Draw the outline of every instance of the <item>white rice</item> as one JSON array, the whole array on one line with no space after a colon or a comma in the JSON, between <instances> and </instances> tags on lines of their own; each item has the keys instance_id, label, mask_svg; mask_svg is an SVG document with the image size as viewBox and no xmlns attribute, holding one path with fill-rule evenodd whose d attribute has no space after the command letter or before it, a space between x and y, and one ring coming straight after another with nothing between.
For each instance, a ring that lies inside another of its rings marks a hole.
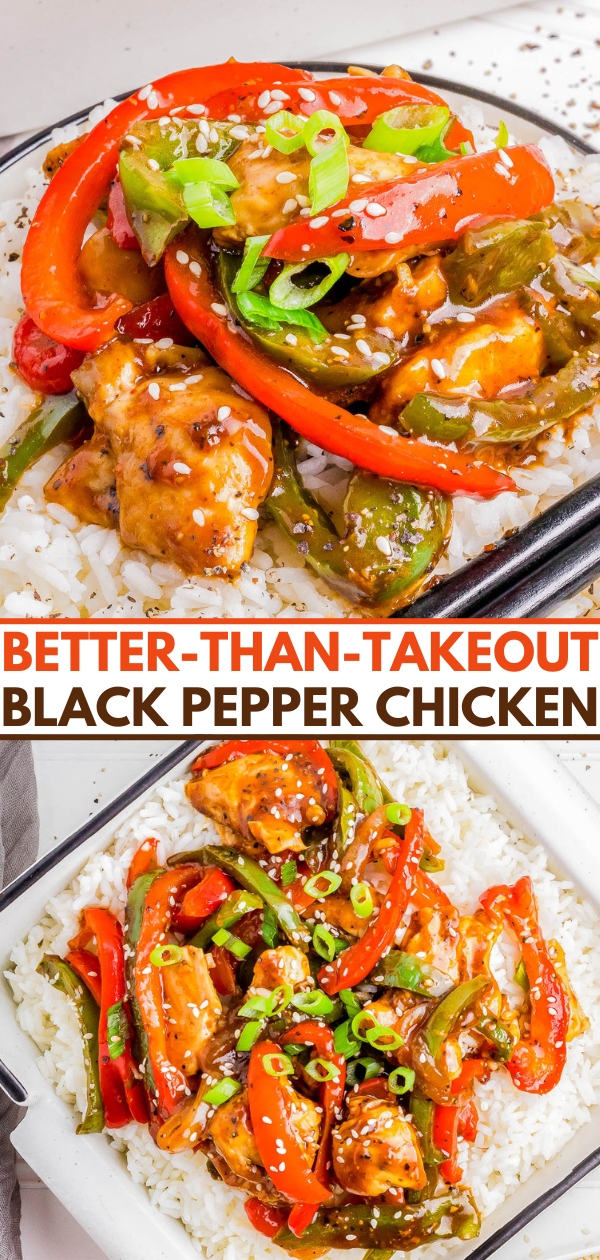
<instances>
[{"instance_id":1,"label":"white rice","mask_svg":"<svg viewBox=\"0 0 600 1260\"><path fill-rule=\"evenodd\" d=\"M45 456L24 476L0 519L0 617L211 617L350 616L354 610L313 574L298 551L271 525L260 526L252 559L235 582L187 577L174 565L157 562L146 553L125 548L116 532L96 525L81 525L71 513L44 500L43 485L68 452L65 447ZM454 499L454 525L449 547L436 570L439 576L452 571L600 470L600 405L581 418L568 442L557 425L542 443L542 460L511 470L519 491L502 494L493 501L477 502L465 497ZM9 439L36 401L10 366L13 329L23 310L20 288L20 258L30 219L46 186L41 170L27 170L22 198L0 205L0 444ZM558 197L580 195L587 203L600 207L600 154L578 159L561 138L541 138L540 145L555 174ZM304 482L328 509L341 503L351 464L304 442L299 450ZM555 616L600 615L600 583L555 611ZM493 146L493 129L484 126L481 108L473 103L461 116L475 133L478 150ZM87 129L73 126L53 132L51 147ZM110 100L89 115L94 125L115 103Z\"/></svg>"},{"instance_id":2,"label":"white rice","mask_svg":"<svg viewBox=\"0 0 600 1260\"><path fill-rule=\"evenodd\" d=\"M481 1126L474 1147L462 1142L459 1160L485 1217L536 1170L555 1156L579 1128L591 1120L590 1108L600 1101L600 918L591 905L576 896L571 883L558 879L548 867L545 852L510 827L490 797L472 791L458 756L435 742L381 741L364 745L396 798L424 808L426 824L441 845L446 867L436 878L461 910L472 913L484 888L530 874L539 900L541 925L546 938L558 938L564 950L569 977L590 1021L590 1029L569 1044L566 1069L558 1086L549 1095L537 1097L517 1091L505 1070L498 1070L485 1085L475 1085ZM158 789L151 801L131 815L118 831L109 849L91 858L69 889L50 900L43 919L12 952L13 971L7 973L18 1007L17 1020L40 1048L39 1070L79 1115L85 1107L85 1076L76 1016L67 999L35 973L43 952L65 953L83 907L92 904L104 905L122 918L126 899L126 873L134 852L144 838L159 836L158 860L162 863L171 854L216 839L214 826L191 808L184 795L183 780ZM143 1126L132 1124L110 1138L125 1155L131 1176L147 1188L154 1206L181 1220L197 1248L208 1257L244 1260L281 1257L281 1250L249 1229L242 1194L210 1179L202 1154L165 1155L154 1144ZM514 956L496 951L494 970L504 990L514 997ZM435 1243L422 1250L423 1260L441 1255L453 1244Z\"/></svg>"}]
</instances>

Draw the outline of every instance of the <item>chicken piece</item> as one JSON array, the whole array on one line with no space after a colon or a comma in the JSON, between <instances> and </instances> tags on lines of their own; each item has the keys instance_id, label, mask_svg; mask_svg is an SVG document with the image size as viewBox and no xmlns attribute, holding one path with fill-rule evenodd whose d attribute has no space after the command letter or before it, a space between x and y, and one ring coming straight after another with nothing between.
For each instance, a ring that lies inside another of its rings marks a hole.
<instances>
[{"instance_id":1,"label":"chicken piece","mask_svg":"<svg viewBox=\"0 0 600 1260\"><path fill-rule=\"evenodd\" d=\"M371 917L360 917L355 911L351 901L346 896L333 894L328 896L324 902L318 903L318 908L325 913L325 926L332 926L355 937L362 937L372 921ZM373 900L375 909L381 905L382 898L373 885L368 884ZM305 912L304 917L311 919L314 915L315 907L313 903Z\"/></svg>"},{"instance_id":2,"label":"chicken piece","mask_svg":"<svg viewBox=\"0 0 600 1260\"><path fill-rule=\"evenodd\" d=\"M406 1118L399 1105L364 1095L349 1095L346 1120L332 1131L333 1165L338 1182L347 1191L365 1197L376 1197L387 1193L390 1189L407 1188L418 1190L425 1187L427 1179L415 1128Z\"/></svg>"},{"instance_id":3,"label":"chicken piece","mask_svg":"<svg viewBox=\"0 0 600 1260\"><path fill-rule=\"evenodd\" d=\"M204 1096L211 1087L211 1080L204 1077L194 1098L185 1102L182 1108L168 1118L158 1129L156 1140L159 1149L174 1153L193 1149L199 1142L205 1132L211 1106L204 1101Z\"/></svg>"},{"instance_id":4,"label":"chicken piece","mask_svg":"<svg viewBox=\"0 0 600 1260\"><path fill-rule=\"evenodd\" d=\"M115 472L115 461L105 435L97 432L68 457L49 480L45 488L46 498L61 505L81 520L108 528L117 528L119 521L119 508Z\"/></svg>"},{"instance_id":5,"label":"chicken piece","mask_svg":"<svg viewBox=\"0 0 600 1260\"><path fill-rule=\"evenodd\" d=\"M211 979L205 956L202 950L192 946L184 946L182 961L162 968L164 1008L167 1013L167 1043L169 1061L188 1075L195 1075L200 1069L199 1056L203 1046L214 1034L222 1006Z\"/></svg>"},{"instance_id":6,"label":"chicken piece","mask_svg":"<svg viewBox=\"0 0 600 1260\"><path fill-rule=\"evenodd\" d=\"M235 576L252 552L257 529L255 511L267 492L272 473L271 429L267 411L251 400L242 399L225 373L207 363L203 352L194 348L142 346L116 339L96 354L88 357L72 377L95 423L98 439L112 452L119 509L119 525L123 543L179 565L188 574ZM66 477L72 503L76 480L70 457L44 487L48 501L63 502ZM98 522L96 509L88 504L96 490L86 491L82 475L81 510L91 512L82 519Z\"/></svg>"},{"instance_id":7,"label":"chicken piece","mask_svg":"<svg viewBox=\"0 0 600 1260\"><path fill-rule=\"evenodd\" d=\"M302 831L311 826L322 825L327 814L321 803L320 780L313 762L298 753L291 762L275 752L250 754L206 771L186 785L186 793L194 807L228 830L228 838L236 845L238 835L263 845L271 854L286 850L297 852L303 850Z\"/></svg>"},{"instance_id":8,"label":"chicken piece","mask_svg":"<svg viewBox=\"0 0 600 1260\"><path fill-rule=\"evenodd\" d=\"M225 1103L216 1108L213 1116L207 1126L207 1130L217 1148L226 1160L233 1173L240 1177L251 1180L255 1178L262 1161L255 1140L251 1124L248 1094L248 1089L244 1088Z\"/></svg>"},{"instance_id":9,"label":"chicken piece","mask_svg":"<svg viewBox=\"0 0 600 1260\"><path fill-rule=\"evenodd\" d=\"M304 953L294 946L281 946L274 949L264 951L255 963L252 982L252 990L263 989L271 991L283 984L287 984L295 991L307 985L311 978L310 968L307 957Z\"/></svg>"},{"instance_id":10,"label":"chicken piece","mask_svg":"<svg viewBox=\"0 0 600 1260\"><path fill-rule=\"evenodd\" d=\"M383 383L381 398L370 411L371 418L383 423L397 420L400 409L417 393L429 390L449 395L466 394L476 398L492 399L510 387L515 387L538 378L546 362L542 332L529 317L523 315L512 300L487 309L472 324L456 324L436 337L389 373Z\"/></svg>"},{"instance_id":11,"label":"chicken piece","mask_svg":"<svg viewBox=\"0 0 600 1260\"><path fill-rule=\"evenodd\" d=\"M165 292L165 283L162 265L150 268L139 250L122 249L116 243L109 228L104 226L85 241L78 259L77 268L91 297L99 304L98 296L119 293L135 305L148 301Z\"/></svg>"},{"instance_id":12,"label":"chicken piece","mask_svg":"<svg viewBox=\"0 0 600 1260\"><path fill-rule=\"evenodd\" d=\"M254 136L239 147L228 163L240 185L230 196L236 219L236 225L215 229L214 236L218 244L226 246L243 243L248 236L269 235L291 222L301 209L310 206L309 190L310 156L304 147L286 155L270 148L261 136ZM399 154L379 153L350 145L348 152L350 179L348 197L360 198L362 187L402 177L419 169L418 164L406 162Z\"/></svg>"},{"instance_id":13,"label":"chicken piece","mask_svg":"<svg viewBox=\"0 0 600 1260\"><path fill-rule=\"evenodd\" d=\"M365 1005L364 1011L371 1013L379 1024L396 1032L402 1039L402 1044L395 1053L401 1064L410 1063L409 1052L411 1039L427 1018L436 1004L432 999L422 997L407 990L389 988L381 997Z\"/></svg>"},{"instance_id":14,"label":"chicken piece","mask_svg":"<svg viewBox=\"0 0 600 1260\"><path fill-rule=\"evenodd\" d=\"M453 909L435 909L424 907L413 914L409 924L401 947L405 952L424 959L430 964L447 976L456 984L459 979L459 968L458 953L460 942L458 913Z\"/></svg>"},{"instance_id":15,"label":"chicken piece","mask_svg":"<svg viewBox=\"0 0 600 1260\"><path fill-rule=\"evenodd\" d=\"M422 334L423 323L431 312L444 304L447 296L447 283L442 271L438 254L421 259L412 269L402 260L407 251L366 251L364 264L358 257L355 266L348 269L355 275L372 275L368 256L372 253L383 257L378 264L382 271L395 271L395 276L383 275L354 289L340 302L330 307L319 306L319 316L330 332L344 331L352 327L355 338L365 338L365 334L383 328L389 331L390 339L405 346ZM356 330L356 316L365 318L361 328Z\"/></svg>"}]
</instances>

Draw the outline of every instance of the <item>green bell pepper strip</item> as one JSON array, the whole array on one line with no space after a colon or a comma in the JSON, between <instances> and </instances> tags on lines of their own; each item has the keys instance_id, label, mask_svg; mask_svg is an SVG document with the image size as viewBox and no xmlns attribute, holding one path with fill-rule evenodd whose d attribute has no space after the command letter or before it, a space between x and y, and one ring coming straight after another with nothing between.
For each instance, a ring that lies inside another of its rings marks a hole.
<instances>
[{"instance_id":1,"label":"green bell pepper strip","mask_svg":"<svg viewBox=\"0 0 600 1260\"><path fill-rule=\"evenodd\" d=\"M422 147L433 143L445 127L449 120L449 107L423 102L401 105L382 114L375 122L371 131L363 142L363 148L377 151L413 155Z\"/></svg>"},{"instance_id":2,"label":"green bell pepper strip","mask_svg":"<svg viewBox=\"0 0 600 1260\"><path fill-rule=\"evenodd\" d=\"M129 891L126 909L124 939L127 946L125 953L125 965L129 1005L135 1036L133 1050L134 1056L140 1064L144 1063L144 1082L151 1097L156 1094L156 1086L149 1051L148 1039L136 994L135 969L137 948L140 937L146 896L154 881L165 872L163 867L140 875L134 882Z\"/></svg>"},{"instance_id":3,"label":"green bell pepper strip","mask_svg":"<svg viewBox=\"0 0 600 1260\"><path fill-rule=\"evenodd\" d=\"M468 1191L453 1189L442 1197L426 1199L418 1205L378 1203L377 1225L373 1226L373 1206L368 1203L355 1203L336 1209L319 1208L313 1223L308 1225L298 1238L285 1224L272 1240L282 1248L303 1251L318 1247L348 1249L377 1246L377 1250L393 1250L410 1251L432 1240L455 1237L465 1240L477 1237L480 1230L480 1218L472 1196Z\"/></svg>"},{"instance_id":4,"label":"green bell pepper strip","mask_svg":"<svg viewBox=\"0 0 600 1260\"><path fill-rule=\"evenodd\" d=\"M98 1040L99 1018L99 1009L92 995L71 966L56 955L44 955L37 968L37 972L44 977L70 999L76 1010L82 1042L87 1086L87 1106L85 1115L75 1131L79 1134L101 1132L104 1127L104 1109L100 1087L99 1072L99 1044Z\"/></svg>"},{"instance_id":5,"label":"green bell pepper strip","mask_svg":"<svg viewBox=\"0 0 600 1260\"><path fill-rule=\"evenodd\" d=\"M471 1006L476 999L491 983L487 976L477 976L458 985L442 998L424 1025L419 1035L425 1042L434 1060L438 1062L445 1041L450 1036L462 1014Z\"/></svg>"},{"instance_id":6,"label":"green bell pepper strip","mask_svg":"<svg viewBox=\"0 0 600 1260\"><path fill-rule=\"evenodd\" d=\"M269 287L269 299L277 306L282 306L290 310L310 307L323 298L345 271L350 261L350 256L346 253L341 253L332 257L318 260L319 263L326 266L330 272L319 283L306 288L293 283L293 277L302 275L311 264L287 264Z\"/></svg>"},{"instance_id":7,"label":"green bell pepper strip","mask_svg":"<svg viewBox=\"0 0 600 1260\"><path fill-rule=\"evenodd\" d=\"M81 430L88 418L84 405L73 392L65 395L47 396L41 404L35 408L7 442L0 449L0 510L3 509L26 470L46 453L62 443L66 442Z\"/></svg>"},{"instance_id":8,"label":"green bell pepper strip","mask_svg":"<svg viewBox=\"0 0 600 1260\"><path fill-rule=\"evenodd\" d=\"M512 1058L517 1040L506 1025L489 1012L484 1012L475 1025L475 1031L480 1033L495 1046L497 1059L501 1062L508 1063Z\"/></svg>"},{"instance_id":9,"label":"green bell pepper strip","mask_svg":"<svg viewBox=\"0 0 600 1260\"><path fill-rule=\"evenodd\" d=\"M256 909L263 908L262 898L246 891L237 890L229 895L222 903L214 914L209 917L198 931L188 943L192 946L204 950L209 947L215 933L220 929L229 929L233 926L245 915Z\"/></svg>"},{"instance_id":10,"label":"green bell pepper strip","mask_svg":"<svg viewBox=\"0 0 600 1260\"><path fill-rule=\"evenodd\" d=\"M598 338L600 327L600 279L585 269L576 265L563 256L557 255L540 278L540 282L544 288L550 290L569 311L578 324Z\"/></svg>"},{"instance_id":11,"label":"green bell pepper strip","mask_svg":"<svg viewBox=\"0 0 600 1260\"><path fill-rule=\"evenodd\" d=\"M453 130L456 122L456 116L452 114L446 123L445 123L431 142L422 144L415 151L415 155L420 161L430 164L436 164L453 159L463 153L462 147L458 149L451 149L447 147L446 142Z\"/></svg>"},{"instance_id":12,"label":"green bell pepper strip","mask_svg":"<svg viewBox=\"0 0 600 1260\"><path fill-rule=\"evenodd\" d=\"M357 807L355 797L338 776L338 814L335 832L332 839L331 848L338 856L342 856L348 846L351 842L354 834L357 812Z\"/></svg>"},{"instance_id":13,"label":"green bell pepper strip","mask_svg":"<svg viewBox=\"0 0 600 1260\"><path fill-rule=\"evenodd\" d=\"M311 938L303 922L290 902L279 887L253 859L242 854L238 850L220 846L207 846L201 849L177 855L169 859L168 866L174 866L194 862L210 866L217 866L249 892L254 893L269 907L273 910L280 928L290 942L306 952L310 943Z\"/></svg>"},{"instance_id":14,"label":"green bell pepper strip","mask_svg":"<svg viewBox=\"0 0 600 1260\"><path fill-rule=\"evenodd\" d=\"M370 1248L363 1256L362 1260L390 1260L394 1254L394 1249L387 1250L383 1249Z\"/></svg>"},{"instance_id":15,"label":"green bell pepper strip","mask_svg":"<svg viewBox=\"0 0 600 1260\"><path fill-rule=\"evenodd\" d=\"M543 221L550 231L557 247L561 253L575 263L581 265L591 262L600 254L600 226L589 206L580 201L566 201L558 203L554 203L539 214L532 216L533 219Z\"/></svg>"},{"instance_id":16,"label":"green bell pepper strip","mask_svg":"<svg viewBox=\"0 0 600 1260\"><path fill-rule=\"evenodd\" d=\"M277 525L298 550L315 573L341 594L373 615L385 616L414 598L444 550L451 522L451 502L445 496L356 469L350 478L343 507L341 527L339 533L311 494L301 486L291 445L281 429L274 431L273 451L275 463L275 474L265 506ZM389 549L389 556L377 544L382 538Z\"/></svg>"},{"instance_id":17,"label":"green bell pepper strip","mask_svg":"<svg viewBox=\"0 0 600 1260\"><path fill-rule=\"evenodd\" d=\"M305 331L313 343L320 344L327 339L327 332L319 319L311 312L300 308L288 309L275 305L269 298L256 292L244 292L237 294L237 313L250 327L279 332L282 326L291 325L297 329Z\"/></svg>"},{"instance_id":18,"label":"green bell pepper strip","mask_svg":"<svg viewBox=\"0 0 600 1260\"><path fill-rule=\"evenodd\" d=\"M270 264L270 260L259 257L261 252L269 239L268 235L248 237L245 242L242 262L231 285L231 291L236 294L252 290L262 279Z\"/></svg>"},{"instance_id":19,"label":"green bell pepper strip","mask_svg":"<svg viewBox=\"0 0 600 1260\"><path fill-rule=\"evenodd\" d=\"M409 1109L419 1134L421 1150L423 1157L424 1164L429 1167L436 1166L444 1162L446 1158L445 1154L436 1147L433 1137L433 1126L435 1114L435 1104L418 1091L413 1090L410 1096Z\"/></svg>"},{"instance_id":20,"label":"green bell pepper strip","mask_svg":"<svg viewBox=\"0 0 600 1260\"><path fill-rule=\"evenodd\" d=\"M583 334L578 330L572 317L564 311L549 308L533 289L525 288L519 295L519 305L534 318L541 330L550 368L553 371L565 367L570 360L575 350L584 349Z\"/></svg>"},{"instance_id":21,"label":"green bell pepper strip","mask_svg":"<svg viewBox=\"0 0 600 1260\"><path fill-rule=\"evenodd\" d=\"M372 982L390 987L405 989L430 998L440 998L446 995L453 986L448 977L423 960L401 950L391 950L379 963L368 978Z\"/></svg>"},{"instance_id":22,"label":"green bell pepper strip","mask_svg":"<svg viewBox=\"0 0 600 1260\"><path fill-rule=\"evenodd\" d=\"M513 291L531 282L554 256L556 247L548 230L543 223L528 220L498 219L478 228L467 229L454 249L442 260L442 268L448 282L450 300L457 305L477 306L492 296Z\"/></svg>"}]
</instances>

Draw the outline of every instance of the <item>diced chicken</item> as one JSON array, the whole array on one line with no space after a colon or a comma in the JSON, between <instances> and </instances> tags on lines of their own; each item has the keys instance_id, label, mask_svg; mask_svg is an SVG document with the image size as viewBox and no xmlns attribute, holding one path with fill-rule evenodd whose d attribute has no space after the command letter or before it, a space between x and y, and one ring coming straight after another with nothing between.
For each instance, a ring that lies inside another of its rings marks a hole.
<instances>
[{"instance_id":1,"label":"diced chicken","mask_svg":"<svg viewBox=\"0 0 600 1260\"><path fill-rule=\"evenodd\" d=\"M344 932L357 937L362 937L371 923L371 916L362 918L358 915L349 899L341 895L334 894L327 897L324 902L318 903L319 907L325 914L325 924L339 929ZM375 909L381 904L382 897L373 886L369 885ZM311 905L307 910L304 917L311 919L314 915L315 905Z\"/></svg>"},{"instance_id":2,"label":"diced chicken","mask_svg":"<svg viewBox=\"0 0 600 1260\"><path fill-rule=\"evenodd\" d=\"M364 1011L373 1015L377 1023L399 1034L403 1041L396 1053L400 1063L410 1062L407 1056L411 1040L428 1016L435 1004L431 999L427 999L407 990L389 989L380 997L364 1006Z\"/></svg>"},{"instance_id":3,"label":"diced chicken","mask_svg":"<svg viewBox=\"0 0 600 1260\"><path fill-rule=\"evenodd\" d=\"M307 957L304 953L294 946L281 946L275 949L264 951L257 960L255 964L251 988L272 990L283 984L287 984L295 991L306 985L311 978L310 968Z\"/></svg>"},{"instance_id":4,"label":"diced chicken","mask_svg":"<svg viewBox=\"0 0 600 1260\"><path fill-rule=\"evenodd\" d=\"M449 977L454 983L458 983L459 975L458 953L460 942L458 927L458 913L453 909L435 909L424 907L413 914L402 943L402 949L406 952L421 958Z\"/></svg>"},{"instance_id":5,"label":"diced chicken","mask_svg":"<svg viewBox=\"0 0 600 1260\"><path fill-rule=\"evenodd\" d=\"M368 251L362 256L357 255L349 269L353 275L379 278L366 280L335 305L319 307L319 316L331 332L350 330L355 339L368 340L368 334L381 329L388 330L390 339L404 347L422 334L422 328L428 314L444 304L447 296L447 283L442 271L438 254L423 258L412 268L404 261L405 251ZM357 330L357 322L362 324Z\"/></svg>"},{"instance_id":6,"label":"diced chicken","mask_svg":"<svg viewBox=\"0 0 600 1260\"><path fill-rule=\"evenodd\" d=\"M252 552L257 529L257 508L267 492L272 473L271 430L267 412L255 402L241 398L224 372L207 364L204 354L195 348L142 346L116 339L81 365L73 378L97 427L94 438L66 461L45 486L46 498L85 513L81 519L112 525L114 512L100 509L109 479L109 461L113 460L122 542L179 565L187 574L234 576ZM114 492L109 507L114 509Z\"/></svg>"},{"instance_id":7,"label":"diced chicken","mask_svg":"<svg viewBox=\"0 0 600 1260\"><path fill-rule=\"evenodd\" d=\"M320 779L312 762L298 753L290 763L277 753L267 752L249 754L205 772L187 785L186 792L194 807L231 831L231 841L236 844L236 834L266 847L271 854L284 850L298 852L303 849L302 832L308 827L322 824L327 816L321 802Z\"/></svg>"},{"instance_id":8,"label":"diced chicken","mask_svg":"<svg viewBox=\"0 0 600 1260\"><path fill-rule=\"evenodd\" d=\"M174 1153L190 1150L197 1146L205 1131L211 1106L203 1100L210 1087L209 1081L203 1079L195 1097L187 1101L181 1109L167 1119L160 1127L156 1136L156 1141L159 1149Z\"/></svg>"},{"instance_id":9,"label":"diced chicken","mask_svg":"<svg viewBox=\"0 0 600 1260\"><path fill-rule=\"evenodd\" d=\"M418 392L429 390L449 395L466 394L476 398L491 399L510 386L518 386L538 378L545 364L545 352L541 330L529 319L522 314L513 302L505 302L485 311L473 323L453 325L396 367L385 379L381 399L370 412L371 417L381 422L397 419L399 410Z\"/></svg>"},{"instance_id":10,"label":"diced chicken","mask_svg":"<svg viewBox=\"0 0 600 1260\"><path fill-rule=\"evenodd\" d=\"M205 956L202 950L191 946L184 946L182 961L162 968L163 994L166 1017L168 1056L170 1061L187 1075L195 1075L200 1067L199 1056L203 1047L215 1032L222 1006L211 979Z\"/></svg>"},{"instance_id":11,"label":"diced chicken","mask_svg":"<svg viewBox=\"0 0 600 1260\"><path fill-rule=\"evenodd\" d=\"M248 1089L244 1088L230 1099L216 1108L213 1116L206 1127L208 1133L234 1173L242 1178L253 1179L262 1163L252 1130L248 1097Z\"/></svg>"},{"instance_id":12,"label":"diced chicken","mask_svg":"<svg viewBox=\"0 0 600 1260\"><path fill-rule=\"evenodd\" d=\"M347 1119L332 1131L333 1166L340 1185L351 1193L367 1197L376 1197L398 1188L422 1189L427 1181L415 1127L407 1120L400 1106L364 1095L349 1095Z\"/></svg>"}]
</instances>

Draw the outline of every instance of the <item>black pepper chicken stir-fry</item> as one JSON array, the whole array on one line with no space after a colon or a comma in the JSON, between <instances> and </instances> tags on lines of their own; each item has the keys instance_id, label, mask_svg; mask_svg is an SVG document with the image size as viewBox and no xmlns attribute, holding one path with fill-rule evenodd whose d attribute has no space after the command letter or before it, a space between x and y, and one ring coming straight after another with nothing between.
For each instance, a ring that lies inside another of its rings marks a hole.
<instances>
[{"instance_id":1,"label":"black pepper chicken stir-fry","mask_svg":"<svg viewBox=\"0 0 600 1260\"><path fill-rule=\"evenodd\" d=\"M66 438L76 447L48 482L45 496L86 522L119 529L124 542L201 577L235 578L251 557L259 523L273 522L317 576L366 614L386 615L412 600L428 581L449 540L454 494L492 497L516 486L503 469L535 454L539 436L579 415L600 393L600 280L586 267L600 253L600 231L592 210L577 200L555 202L554 180L538 147L511 145L503 123L492 151L476 152L474 138L437 94L413 81L398 67L325 82L281 66L235 63L181 72L129 98L86 137L52 151L45 166L51 181L33 222L24 251L22 284L27 313L16 331L13 357L22 376L48 398L2 453L5 499L28 462ZM296 464L301 437L351 468L344 496L327 496L327 480L308 491Z\"/></svg>"},{"instance_id":2,"label":"black pepper chicken stir-fry","mask_svg":"<svg viewBox=\"0 0 600 1260\"><path fill-rule=\"evenodd\" d=\"M395 801L356 741L332 740L327 750L315 741L245 740L220 743L198 757L185 791L192 805L216 824L223 842L177 854L159 868L156 839L145 840L132 858L125 928L107 909L88 907L66 959L47 955L39 969L74 1001L79 1015L88 1083L88 1108L79 1132L117 1129L133 1119L146 1124L163 1152L202 1151L212 1176L246 1192L245 1209L253 1226L291 1254L315 1258L332 1248L373 1250L387 1257L436 1239L477 1237L481 1218L459 1162L466 1146L477 1138L479 1100L492 1073L508 1073L516 1089L544 1095L558 1084L565 1064L567 1042L588 1026L567 978L560 944L543 939L530 878L486 890L473 913L460 913L434 877L445 865L439 845L426 829L422 810ZM521 955L515 974L523 998L519 1003L502 991L492 969L491 953L503 930L511 934Z\"/></svg>"}]
</instances>

